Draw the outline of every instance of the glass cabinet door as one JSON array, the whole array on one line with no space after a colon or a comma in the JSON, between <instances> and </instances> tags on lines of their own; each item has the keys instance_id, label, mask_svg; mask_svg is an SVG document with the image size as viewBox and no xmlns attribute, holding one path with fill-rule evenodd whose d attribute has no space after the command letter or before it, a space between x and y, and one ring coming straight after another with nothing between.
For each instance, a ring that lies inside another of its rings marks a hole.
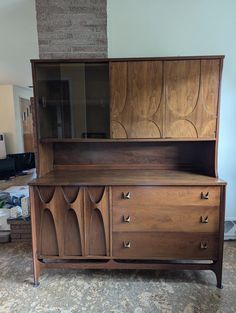
<instances>
[{"instance_id":1,"label":"glass cabinet door","mask_svg":"<svg viewBox=\"0 0 236 313\"><path fill-rule=\"evenodd\" d=\"M35 82L36 100L38 108L39 130L40 138L109 138L109 67L108 63L72 63L68 62L60 63L55 63L46 62L35 64Z\"/></svg>"}]
</instances>

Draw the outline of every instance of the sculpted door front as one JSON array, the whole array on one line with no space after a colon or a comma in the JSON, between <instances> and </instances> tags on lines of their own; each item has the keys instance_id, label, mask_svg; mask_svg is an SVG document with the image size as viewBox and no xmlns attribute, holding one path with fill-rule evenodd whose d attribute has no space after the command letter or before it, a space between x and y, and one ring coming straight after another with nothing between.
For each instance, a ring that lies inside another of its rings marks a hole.
<instances>
[{"instance_id":1,"label":"sculpted door front","mask_svg":"<svg viewBox=\"0 0 236 313\"><path fill-rule=\"evenodd\" d=\"M110 254L109 238L110 234L109 217L109 194L108 187L85 187L85 224L85 256L109 256Z\"/></svg>"},{"instance_id":2,"label":"sculpted door front","mask_svg":"<svg viewBox=\"0 0 236 313\"><path fill-rule=\"evenodd\" d=\"M111 138L137 139L146 138L216 138L217 115L220 72L220 59L193 60L157 61L143 61L111 62L110 68L111 82Z\"/></svg>"},{"instance_id":3,"label":"sculpted door front","mask_svg":"<svg viewBox=\"0 0 236 313\"><path fill-rule=\"evenodd\" d=\"M163 78L163 61L130 61L128 62L112 62L110 70L111 72L111 138L161 138L163 133L163 86L162 82Z\"/></svg>"},{"instance_id":4,"label":"sculpted door front","mask_svg":"<svg viewBox=\"0 0 236 313\"><path fill-rule=\"evenodd\" d=\"M170 61L166 61L164 66L165 78L164 84L165 92L165 137L174 138L180 138L184 137L189 138L215 138L216 136L217 113L220 65L220 60L192 60Z\"/></svg>"}]
</instances>

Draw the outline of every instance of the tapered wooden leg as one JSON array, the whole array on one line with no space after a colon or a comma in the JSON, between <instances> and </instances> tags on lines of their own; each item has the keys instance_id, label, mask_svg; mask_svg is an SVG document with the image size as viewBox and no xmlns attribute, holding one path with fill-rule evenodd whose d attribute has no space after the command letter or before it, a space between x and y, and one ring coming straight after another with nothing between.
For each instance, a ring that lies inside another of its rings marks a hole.
<instances>
[{"instance_id":1,"label":"tapered wooden leg","mask_svg":"<svg viewBox=\"0 0 236 313\"><path fill-rule=\"evenodd\" d=\"M222 277L221 276L223 275L217 275L217 288L222 289L223 289L222 281Z\"/></svg>"},{"instance_id":2,"label":"tapered wooden leg","mask_svg":"<svg viewBox=\"0 0 236 313\"><path fill-rule=\"evenodd\" d=\"M33 262L34 278L34 282L33 287L38 287L40 283L39 282L39 278L41 271L41 265L39 261L37 259L33 258Z\"/></svg>"},{"instance_id":3,"label":"tapered wooden leg","mask_svg":"<svg viewBox=\"0 0 236 313\"><path fill-rule=\"evenodd\" d=\"M216 276L217 282L217 288L223 289L222 280L223 260L223 255L224 235L224 230L225 210L225 186L222 186L221 189L221 200L219 221L220 225L220 230L219 249L219 258L215 265L215 269L214 271Z\"/></svg>"},{"instance_id":4,"label":"tapered wooden leg","mask_svg":"<svg viewBox=\"0 0 236 313\"><path fill-rule=\"evenodd\" d=\"M223 289L222 280L222 270L219 270L215 272L216 277L217 281L217 288L222 289Z\"/></svg>"},{"instance_id":5,"label":"tapered wooden leg","mask_svg":"<svg viewBox=\"0 0 236 313\"><path fill-rule=\"evenodd\" d=\"M222 281L222 261L218 261L215 265L214 274L215 272L217 283L217 288L221 289L223 288Z\"/></svg>"},{"instance_id":6,"label":"tapered wooden leg","mask_svg":"<svg viewBox=\"0 0 236 313\"><path fill-rule=\"evenodd\" d=\"M41 270L41 264L37 257L37 243L36 224L35 199L34 191L33 187L30 187L29 191L30 191L31 218L32 234L32 248L33 264L34 278L34 282L33 286L36 287L40 286L39 285L39 278Z\"/></svg>"}]
</instances>

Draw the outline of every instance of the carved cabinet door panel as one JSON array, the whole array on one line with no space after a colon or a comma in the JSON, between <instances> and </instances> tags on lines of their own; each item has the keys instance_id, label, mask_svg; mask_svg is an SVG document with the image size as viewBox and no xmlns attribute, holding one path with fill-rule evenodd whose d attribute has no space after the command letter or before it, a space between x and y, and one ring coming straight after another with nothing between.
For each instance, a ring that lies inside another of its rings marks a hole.
<instances>
[{"instance_id":1,"label":"carved cabinet door panel","mask_svg":"<svg viewBox=\"0 0 236 313\"><path fill-rule=\"evenodd\" d=\"M161 138L163 134L163 61L125 61L123 62L110 62L111 102L111 138Z\"/></svg>"},{"instance_id":2,"label":"carved cabinet door panel","mask_svg":"<svg viewBox=\"0 0 236 313\"><path fill-rule=\"evenodd\" d=\"M189 60L167 61L164 62L164 82L165 104L164 136L168 138L216 138L218 96L220 73L220 59L206 59L204 60Z\"/></svg>"},{"instance_id":3,"label":"carved cabinet door panel","mask_svg":"<svg viewBox=\"0 0 236 313\"><path fill-rule=\"evenodd\" d=\"M83 189L78 187L46 186L39 186L34 188L34 197L35 201L34 208L37 219L37 223L36 227L38 254L42 256L56 256L60 257L69 256L80 256L84 255L84 240L83 195Z\"/></svg>"},{"instance_id":4,"label":"carved cabinet door panel","mask_svg":"<svg viewBox=\"0 0 236 313\"><path fill-rule=\"evenodd\" d=\"M84 256L85 251L84 244L84 191L82 187L76 186L67 186L69 187L63 186L62 190L64 198L67 204L67 208L65 213L64 222L64 256Z\"/></svg>"},{"instance_id":5,"label":"carved cabinet door panel","mask_svg":"<svg viewBox=\"0 0 236 313\"><path fill-rule=\"evenodd\" d=\"M109 235L110 237L109 214L109 191L108 187L100 186L98 187L85 187L84 202L85 208L84 212L85 216L85 256L110 256L110 242Z\"/></svg>"}]
</instances>

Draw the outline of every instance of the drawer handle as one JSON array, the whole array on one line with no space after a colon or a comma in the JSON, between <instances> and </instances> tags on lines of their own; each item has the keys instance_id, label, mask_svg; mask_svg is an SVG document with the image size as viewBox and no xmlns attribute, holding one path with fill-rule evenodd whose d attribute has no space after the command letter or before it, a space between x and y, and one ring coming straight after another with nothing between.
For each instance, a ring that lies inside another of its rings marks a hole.
<instances>
[{"instance_id":1,"label":"drawer handle","mask_svg":"<svg viewBox=\"0 0 236 313\"><path fill-rule=\"evenodd\" d=\"M201 242L200 245L200 249L207 249L208 247L207 243L205 242Z\"/></svg>"},{"instance_id":2,"label":"drawer handle","mask_svg":"<svg viewBox=\"0 0 236 313\"><path fill-rule=\"evenodd\" d=\"M123 216L123 222L126 223L130 223L131 219L131 217L129 216Z\"/></svg>"},{"instance_id":3,"label":"drawer handle","mask_svg":"<svg viewBox=\"0 0 236 313\"><path fill-rule=\"evenodd\" d=\"M201 216L201 223L203 223L207 224L209 221L208 216Z\"/></svg>"},{"instance_id":4,"label":"drawer handle","mask_svg":"<svg viewBox=\"0 0 236 313\"><path fill-rule=\"evenodd\" d=\"M209 198L209 192L204 193L203 191L201 194L201 199L208 200Z\"/></svg>"},{"instance_id":5,"label":"drawer handle","mask_svg":"<svg viewBox=\"0 0 236 313\"><path fill-rule=\"evenodd\" d=\"M122 198L125 199L130 199L131 195L131 193L129 192L126 193L122 192Z\"/></svg>"},{"instance_id":6,"label":"drawer handle","mask_svg":"<svg viewBox=\"0 0 236 313\"><path fill-rule=\"evenodd\" d=\"M131 245L130 241L124 241L123 243L123 247L126 248L130 248L131 246Z\"/></svg>"}]
</instances>

